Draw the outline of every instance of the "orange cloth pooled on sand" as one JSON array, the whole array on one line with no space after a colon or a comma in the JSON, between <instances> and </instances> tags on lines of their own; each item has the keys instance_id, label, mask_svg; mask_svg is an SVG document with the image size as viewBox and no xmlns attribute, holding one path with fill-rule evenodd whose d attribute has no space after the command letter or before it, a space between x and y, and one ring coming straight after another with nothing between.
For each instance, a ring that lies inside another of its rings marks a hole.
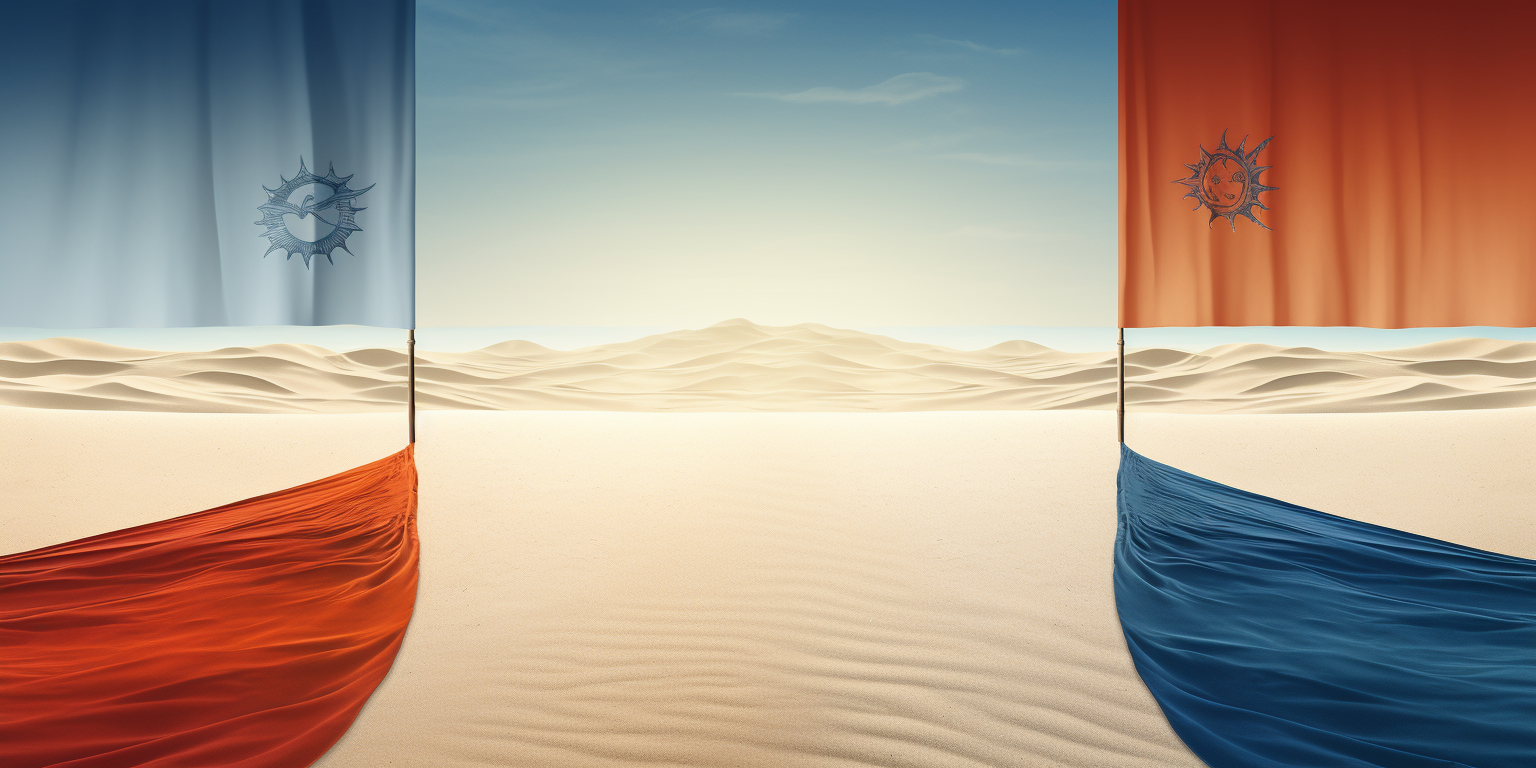
<instances>
[{"instance_id":1,"label":"orange cloth pooled on sand","mask_svg":"<svg viewBox=\"0 0 1536 768\"><path fill-rule=\"evenodd\" d=\"M417 586L416 475L411 447L388 458L309 484L202 512L0 558L0 764L13 768L64 765L74 768L227 766L289 768L311 764L342 736L391 667L412 614Z\"/></svg>"}]
</instances>

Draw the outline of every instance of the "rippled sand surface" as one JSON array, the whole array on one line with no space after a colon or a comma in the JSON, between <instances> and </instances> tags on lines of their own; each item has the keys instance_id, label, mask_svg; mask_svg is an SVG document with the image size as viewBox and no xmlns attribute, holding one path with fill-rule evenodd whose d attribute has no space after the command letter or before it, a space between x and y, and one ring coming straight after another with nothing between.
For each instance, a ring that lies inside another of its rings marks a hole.
<instances>
[{"instance_id":1,"label":"rippled sand surface","mask_svg":"<svg viewBox=\"0 0 1536 768\"><path fill-rule=\"evenodd\" d=\"M515 340L465 353L418 351L418 401L422 408L511 410L702 411L889 411L1113 408L1115 375L1114 352L1064 353L1022 340L970 352L813 324L771 328L736 319L700 330L675 331L629 342L562 352ZM1253 344L1227 345L1196 353L1162 349L1133 349L1127 361L1129 399L1140 411L1249 413L1359 412L1502 408L1536 405L1536 343L1463 339L1386 352L1334 352ZM71 409L270 413L393 411L405 400L406 358L402 350L369 349L340 353L302 344L173 353L129 349L76 339L0 343L0 405Z\"/></svg>"},{"instance_id":2,"label":"rippled sand surface","mask_svg":"<svg viewBox=\"0 0 1536 768\"><path fill-rule=\"evenodd\" d=\"M1112 414L1099 412L763 413L433 412L421 415L422 578L416 614L396 666L347 736L318 764L327 768L502 766L1200 766L1176 738L1136 676L1120 636L1110 585L1115 457ZM1517 555L1536 556L1536 521L1529 513L1529 445L1536 409L1431 413L1220 416L1133 414L1128 425L1133 448L1220 481L1361 519ZM170 516L313 479L388 454L404 440L400 414L298 416L84 412L0 407L0 487L8 488L0 540L12 552Z\"/></svg>"},{"instance_id":3,"label":"rippled sand surface","mask_svg":"<svg viewBox=\"0 0 1536 768\"><path fill-rule=\"evenodd\" d=\"M359 741L412 726L428 735L403 764L584 766L623 765L747 766L1194 765L1138 684L1122 646L1110 601L1107 543L1113 540L1113 443L1076 440L1095 426L1108 437L1107 414L901 414L541 414L432 414L436 424L470 430L423 459L423 478L446 467L483 480L469 487L424 486L423 510L456 510L456 515L423 527L425 588L453 599L422 606L409 643L435 648L414 691L384 691L395 715L356 732ZM341 748L323 766L362 766L371 759Z\"/></svg>"},{"instance_id":4,"label":"rippled sand surface","mask_svg":"<svg viewBox=\"0 0 1536 768\"><path fill-rule=\"evenodd\" d=\"M1109 596L1109 545L1114 535L1112 418L1107 413L821 414L634 414L583 412L423 413L420 448L422 581L416 614L395 670L323 766L739 766L1196 765L1169 731L1126 658ZM90 523L32 527L27 545L143 521L158 490L151 456L162 443L174 446L161 472L173 477L184 505L210 504L221 479L238 478L230 492L251 493L249 475L290 483L396 448L399 417L190 415L2 409L8 432L53 460L29 459L54 486L76 488L61 513ZM30 491L23 503L48 517L53 493ZM10 466L4 483L19 485L24 466ZM188 458L194 443L210 458Z\"/></svg>"}]
</instances>

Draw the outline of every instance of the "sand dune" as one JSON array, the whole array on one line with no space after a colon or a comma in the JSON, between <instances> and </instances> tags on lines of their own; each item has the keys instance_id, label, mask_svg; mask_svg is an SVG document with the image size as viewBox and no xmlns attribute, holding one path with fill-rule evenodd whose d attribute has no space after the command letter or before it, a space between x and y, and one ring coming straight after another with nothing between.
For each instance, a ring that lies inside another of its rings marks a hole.
<instances>
[{"instance_id":1,"label":"sand dune","mask_svg":"<svg viewBox=\"0 0 1536 768\"><path fill-rule=\"evenodd\" d=\"M527 341L509 341L468 353L418 351L418 402L423 408L511 410L721 411L885 411L1098 409L1113 408L1115 369L1113 352L1065 353L1020 340L970 352L814 324L770 328L735 319L706 328L569 351L552 350ZM1135 409L1154 412L1355 412L1501 408L1536 405L1536 343L1463 338L1391 352L1335 352L1254 344L1226 345L1195 353L1166 349L1134 349L1127 357L1128 395ZM0 405L70 409L264 413L389 411L403 404L406 357L401 350L373 349L336 353L310 345L272 345L201 352L155 352L64 338L0 344Z\"/></svg>"}]
</instances>

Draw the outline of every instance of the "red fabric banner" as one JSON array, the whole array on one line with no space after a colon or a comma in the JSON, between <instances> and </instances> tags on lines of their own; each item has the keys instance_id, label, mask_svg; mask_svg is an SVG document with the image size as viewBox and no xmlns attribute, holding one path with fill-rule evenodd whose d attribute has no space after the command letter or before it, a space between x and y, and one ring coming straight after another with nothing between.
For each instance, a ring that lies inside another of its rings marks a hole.
<instances>
[{"instance_id":1,"label":"red fabric banner","mask_svg":"<svg viewBox=\"0 0 1536 768\"><path fill-rule=\"evenodd\" d=\"M1536 326L1536 155L1527 147L1536 133L1536 2L1508 0L1462 4L1433 0L1263 0L1234 4L1169 0L1122 0L1120 7L1120 313L1123 327L1282 325L1402 327L1427 326Z\"/></svg>"},{"instance_id":2,"label":"red fabric banner","mask_svg":"<svg viewBox=\"0 0 1536 768\"><path fill-rule=\"evenodd\" d=\"M413 611L417 584L416 475L412 448L390 457L310 484L190 515L0 558L0 764L12 768L67 766L72 768L225 766L287 768L309 765L341 737L391 666Z\"/></svg>"}]
</instances>

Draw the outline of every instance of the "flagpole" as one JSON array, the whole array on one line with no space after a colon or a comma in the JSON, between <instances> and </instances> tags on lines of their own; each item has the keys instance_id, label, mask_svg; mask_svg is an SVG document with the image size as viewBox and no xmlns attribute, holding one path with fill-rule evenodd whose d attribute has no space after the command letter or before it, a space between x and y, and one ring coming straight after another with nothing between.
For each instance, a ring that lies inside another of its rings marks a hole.
<instances>
[{"instance_id":1,"label":"flagpole","mask_svg":"<svg viewBox=\"0 0 1536 768\"><path fill-rule=\"evenodd\" d=\"M415 344L415 329L408 329L408 378L409 382L408 389L408 409L409 443L413 445L416 441L416 367Z\"/></svg>"},{"instance_id":2,"label":"flagpole","mask_svg":"<svg viewBox=\"0 0 1536 768\"><path fill-rule=\"evenodd\" d=\"M1125 441L1125 351L1124 328L1119 326L1118 331L1117 348L1118 352L1117 359L1117 431L1118 441L1123 445Z\"/></svg>"}]
</instances>

